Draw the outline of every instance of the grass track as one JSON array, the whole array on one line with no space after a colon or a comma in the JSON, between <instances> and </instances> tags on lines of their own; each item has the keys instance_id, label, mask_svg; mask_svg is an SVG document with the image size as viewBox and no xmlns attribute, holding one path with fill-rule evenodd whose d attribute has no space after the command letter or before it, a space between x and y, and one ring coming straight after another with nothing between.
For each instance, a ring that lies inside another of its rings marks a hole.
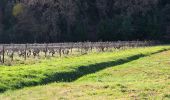
<instances>
[{"instance_id":1,"label":"grass track","mask_svg":"<svg viewBox=\"0 0 170 100\"><path fill-rule=\"evenodd\" d=\"M41 63L30 65L25 65L19 66L21 65L9 67L5 66L0 67L0 91L3 92L7 90L22 88L24 87L31 86L39 85L43 84L47 84L51 82L70 82L75 80L85 75L99 71L106 68L118 65L129 62L130 61L135 60L141 57L147 56L152 54L161 52L170 49L170 47L168 46L156 46L158 47L139 48L124 50L125 51L114 52L110 53L110 52L105 53L93 54L86 55L78 57L62 58L54 58L50 60L42 61Z\"/></svg>"},{"instance_id":2,"label":"grass track","mask_svg":"<svg viewBox=\"0 0 170 100\"><path fill-rule=\"evenodd\" d=\"M57 99L62 100L68 100L72 99L76 100L97 99L111 100L115 99L122 100L130 100L134 99L141 100L145 99L154 100L169 100L170 98L170 89L169 91L170 85L170 51L160 53L151 55L152 56L145 57L120 65L111 67L93 74L87 75L80 78L76 81L71 83L56 83L43 86L42 86L27 88L15 91L9 91L5 93L0 95L0 99L5 100L19 100L17 99L26 100L35 100L39 99L44 100L53 100Z\"/></svg>"}]
</instances>

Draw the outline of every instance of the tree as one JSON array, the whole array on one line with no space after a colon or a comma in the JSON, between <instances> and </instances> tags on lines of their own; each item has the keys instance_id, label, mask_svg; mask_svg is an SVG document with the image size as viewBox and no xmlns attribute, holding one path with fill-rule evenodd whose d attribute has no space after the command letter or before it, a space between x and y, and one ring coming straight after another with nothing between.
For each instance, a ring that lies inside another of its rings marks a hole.
<instances>
[{"instance_id":1,"label":"tree","mask_svg":"<svg viewBox=\"0 0 170 100\"><path fill-rule=\"evenodd\" d=\"M163 40L169 33L169 28L170 24L169 19L170 17L169 10L170 0L0 0L0 42L15 42L19 43L24 42L56 42L79 41L99 41L101 40L106 41L129 40Z\"/></svg>"}]
</instances>

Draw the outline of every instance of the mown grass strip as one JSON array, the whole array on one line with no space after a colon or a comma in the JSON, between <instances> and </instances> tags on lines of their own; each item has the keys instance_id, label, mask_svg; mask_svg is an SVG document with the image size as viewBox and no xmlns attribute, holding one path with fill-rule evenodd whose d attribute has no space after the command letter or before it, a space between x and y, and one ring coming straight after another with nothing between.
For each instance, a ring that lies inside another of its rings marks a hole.
<instances>
[{"instance_id":1,"label":"mown grass strip","mask_svg":"<svg viewBox=\"0 0 170 100\"><path fill-rule=\"evenodd\" d=\"M16 89L25 87L30 86L40 85L43 84L47 84L51 82L70 82L75 80L78 78L88 74L93 73L106 68L113 66L122 64L136 59L156 53L164 51L169 50L170 48L169 46L156 46L158 47L138 48L130 49L122 51L109 53L110 52L105 53L93 54L86 55L78 57L65 58L59 59L53 59L49 61L51 62L43 62L39 64L31 65L7 67L6 66L2 67L0 67L0 91L3 92L10 89Z\"/></svg>"},{"instance_id":2,"label":"mown grass strip","mask_svg":"<svg viewBox=\"0 0 170 100\"><path fill-rule=\"evenodd\" d=\"M45 79L43 83L47 83L56 81L57 79L57 82L72 82L85 75L97 72L106 68L117 66L122 64L127 63L131 61L139 59L139 58L148 56L158 53L168 50L169 49L161 49L163 50L159 50L155 52L145 53L147 54L143 53L140 53L135 55L131 55L131 56L118 59L112 61L104 62L93 64L86 66L81 66L77 67L74 71L64 72L58 73L54 73L52 76L51 74L51 78L49 75L49 78Z\"/></svg>"}]
</instances>

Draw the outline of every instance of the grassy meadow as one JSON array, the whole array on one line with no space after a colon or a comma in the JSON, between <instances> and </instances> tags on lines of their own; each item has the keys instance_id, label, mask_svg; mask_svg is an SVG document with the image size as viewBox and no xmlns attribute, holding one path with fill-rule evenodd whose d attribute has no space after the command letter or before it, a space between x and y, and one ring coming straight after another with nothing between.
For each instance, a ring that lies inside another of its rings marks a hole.
<instances>
[{"instance_id":1,"label":"grassy meadow","mask_svg":"<svg viewBox=\"0 0 170 100\"><path fill-rule=\"evenodd\" d=\"M125 100L138 99L152 99L150 100L170 99L170 51L170 46L155 46L151 47L129 48L129 49L111 52L99 53L91 53L86 55L78 56L72 56L68 57L43 59L35 63L21 64L17 64L9 66L3 65L0 66L0 100L50 100L64 100L99 99L106 100L121 99ZM31 87L35 85L37 87Z\"/></svg>"}]
</instances>

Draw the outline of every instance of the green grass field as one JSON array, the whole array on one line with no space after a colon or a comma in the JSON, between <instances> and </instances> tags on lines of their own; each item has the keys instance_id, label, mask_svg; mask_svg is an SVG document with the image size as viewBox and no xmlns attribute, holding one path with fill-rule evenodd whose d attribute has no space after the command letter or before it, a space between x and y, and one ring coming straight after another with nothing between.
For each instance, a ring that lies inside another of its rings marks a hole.
<instances>
[{"instance_id":1,"label":"green grass field","mask_svg":"<svg viewBox=\"0 0 170 100\"><path fill-rule=\"evenodd\" d=\"M157 47L136 48L118 51L114 52L98 53L94 53L86 55L74 57L53 58L39 61L38 63L25 65L21 64L16 65L12 66L0 66L0 91L2 92L0 96L0 100L50 100L57 100L55 99L63 100L67 100L96 99L109 100L118 99L152 99L150 100L170 99L170 50L170 46L155 46ZM42 85L35 87L29 87L31 86L35 86L37 85ZM25 89L15 90L20 88L24 88Z\"/></svg>"}]
</instances>

